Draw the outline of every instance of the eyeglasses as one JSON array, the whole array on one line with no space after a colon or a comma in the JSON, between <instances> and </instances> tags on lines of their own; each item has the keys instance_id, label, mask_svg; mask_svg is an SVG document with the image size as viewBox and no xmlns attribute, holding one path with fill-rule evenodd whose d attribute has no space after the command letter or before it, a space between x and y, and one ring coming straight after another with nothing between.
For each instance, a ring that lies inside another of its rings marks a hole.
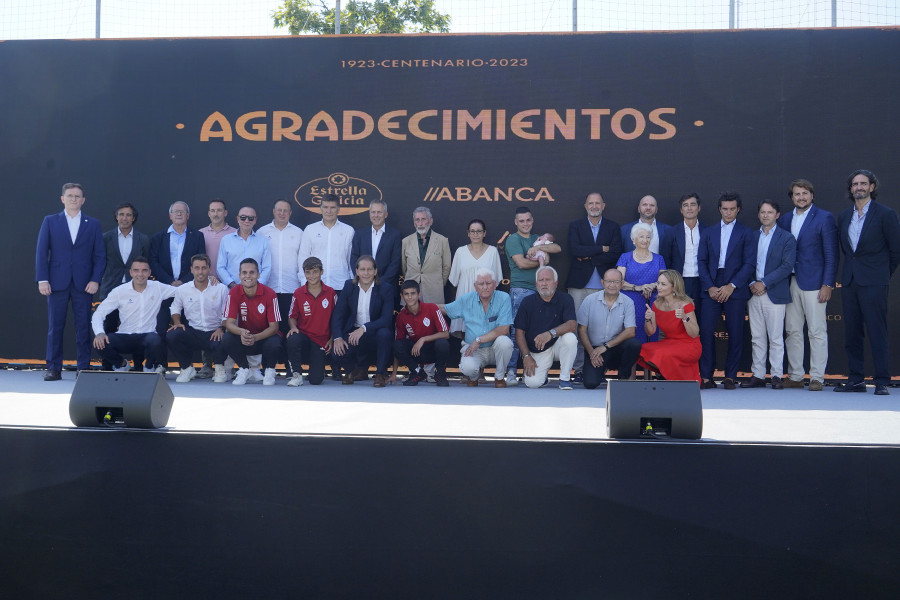
<instances>
[{"instance_id":1,"label":"eyeglasses","mask_svg":"<svg viewBox=\"0 0 900 600\"><path fill-rule=\"evenodd\" d=\"M187 211L183 210L174 210L170 211L170 214L177 215L186 215L187 213Z\"/></svg>"},{"instance_id":2,"label":"eyeglasses","mask_svg":"<svg viewBox=\"0 0 900 600\"><path fill-rule=\"evenodd\" d=\"M239 218L242 221L253 221L257 218L254 216L240 215Z\"/></svg>"},{"instance_id":3,"label":"eyeglasses","mask_svg":"<svg viewBox=\"0 0 900 600\"><path fill-rule=\"evenodd\" d=\"M484 234L485 232L485 230L475 230L469 229L468 232L470 234Z\"/></svg>"}]
</instances>

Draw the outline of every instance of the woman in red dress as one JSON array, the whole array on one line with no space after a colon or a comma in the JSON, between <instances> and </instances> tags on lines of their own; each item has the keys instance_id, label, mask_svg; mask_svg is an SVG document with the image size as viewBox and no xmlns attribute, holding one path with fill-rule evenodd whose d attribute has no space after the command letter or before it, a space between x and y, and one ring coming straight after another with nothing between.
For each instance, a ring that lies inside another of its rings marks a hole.
<instances>
[{"instance_id":1,"label":"woman in red dress","mask_svg":"<svg viewBox=\"0 0 900 600\"><path fill-rule=\"evenodd\" d=\"M642 366L657 372L666 380L695 380L701 382L698 364L701 353L701 343L699 339L699 325L694 310L692 299L685 294L684 282L679 272L669 269L661 272L657 281L658 296L652 307L648 307L645 317L644 329L649 337L659 329L665 337L661 341L644 343L637 362Z\"/></svg>"}]
</instances>

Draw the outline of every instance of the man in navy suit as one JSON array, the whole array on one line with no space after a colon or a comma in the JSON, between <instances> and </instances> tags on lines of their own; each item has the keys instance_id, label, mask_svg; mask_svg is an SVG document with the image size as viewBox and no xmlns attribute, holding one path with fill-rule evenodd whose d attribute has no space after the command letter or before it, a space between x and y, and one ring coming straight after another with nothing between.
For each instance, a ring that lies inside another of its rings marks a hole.
<instances>
[{"instance_id":1,"label":"man in navy suit","mask_svg":"<svg viewBox=\"0 0 900 600\"><path fill-rule=\"evenodd\" d=\"M393 292L389 286L378 279L375 259L369 255L361 255L356 262L356 277L346 281L341 291L332 317L331 332L333 339L333 354L332 365L335 370L344 369L342 383L348 385L368 377L366 373L374 355L376 367L374 387L385 387L387 380L387 370L392 358L391 352L393 344L394 334L392 319L393 315Z\"/></svg>"},{"instance_id":2,"label":"man in navy suit","mask_svg":"<svg viewBox=\"0 0 900 600\"><path fill-rule=\"evenodd\" d=\"M651 195L645 195L639 202L638 209L639 219L621 226L621 237L623 241L623 252L630 252L636 249L631 238L631 233L633 226L639 222L647 223L653 230L653 235L651 239L650 250L654 253L661 254L661 240L669 228L669 226L658 222L656 218L658 211L658 204L656 199Z\"/></svg>"},{"instance_id":3,"label":"man in navy suit","mask_svg":"<svg viewBox=\"0 0 900 600\"><path fill-rule=\"evenodd\" d=\"M680 211L683 217L683 224L675 225L667 228L661 240L660 247L660 252L667 266L678 271L683 277L685 288L685 293L694 301L696 317L700 318L700 302L701 288L698 264L698 252L700 241L700 236L705 226L699 222L700 202L699 194L691 193L682 196L680 202Z\"/></svg>"},{"instance_id":4,"label":"man in navy suit","mask_svg":"<svg viewBox=\"0 0 900 600\"><path fill-rule=\"evenodd\" d=\"M778 219L778 226L792 233L797 242L796 257L793 274L790 279L791 302L787 305L785 315L786 349L788 361L788 371L783 383L786 388L803 388L804 366L804 324L808 332L810 350L809 391L822 391L824 384L824 376L828 358L827 314L826 307L835 286L839 258L837 230L833 214L814 205L814 188L812 183L804 179L798 179L790 183L788 194L796 208Z\"/></svg>"},{"instance_id":5,"label":"man in navy suit","mask_svg":"<svg viewBox=\"0 0 900 600\"><path fill-rule=\"evenodd\" d=\"M791 234L775 225L780 214L780 208L776 202L764 199L757 207L761 228L752 234L756 250L756 262L755 277L750 286L751 297L748 303L749 320L752 339L752 377L741 385L742 388L765 387L766 362L767 354L771 367L771 389L783 389L784 342L783 337L785 306L791 302L789 278L794 267L796 254L796 241Z\"/></svg>"},{"instance_id":6,"label":"man in navy suit","mask_svg":"<svg viewBox=\"0 0 900 600\"><path fill-rule=\"evenodd\" d=\"M569 226L567 240L571 261L567 279L567 292L574 299L576 314L587 295L603 290L602 277L608 269L614 269L622 251L622 238L619 225L612 220L601 218L605 205L600 193L594 192L588 194L584 205L587 215L571 222ZM575 361L573 365L574 374L573 383L583 383L584 348L578 343Z\"/></svg>"},{"instance_id":7,"label":"man in navy suit","mask_svg":"<svg viewBox=\"0 0 900 600\"><path fill-rule=\"evenodd\" d=\"M90 329L92 296L98 291L106 263L106 258L99 220L82 214L81 209L85 201L83 187L75 182L63 185L61 200L65 211L44 217L39 233L36 250L36 279L40 293L48 298L48 332L46 358L47 370L43 377L46 382L60 380L63 356L63 336L68 306L71 301L75 328L77 367L79 371L90 367L91 341Z\"/></svg>"},{"instance_id":8,"label":"man in navy suit","mask_svg":"<svg viewBox=\"0 0 900 600\"><path fill-rule=\"evenodd\" d=\"M190 216L190 210L186 202L176 201L169 208L170 227L166 230L158 232L152 236L149 259L151 270L157 281L177 287L186 281L191 281L190 260L193 255L205 253L205 239L202 233L186 227ZM160 310L157 322L157 333L163 337L169 326L171 299L164 302Z\"/></svg>"},{"instance_id":9,"label":"man in navy suit","mask_svg":"<svg viewBox=\"0 0 900 600\"><path fill-rule=\"evenodd\" d=\"M715 365L715 330L720 317L724 311L728 342L723 388L731 390L736 389L736 375L742 353L744 322L746 307L750 294L749 282L754 273L756 261L756 247L751 230L736 220L741 208L741 197L735 192L725 192L718 198L718 208L722 218L719 225L705 228L701 235L698 253L699 274L702 288L700 301L702 306L700 328L702 351L700 362L701 389L709 389L717 387L712 378Z\"/></svg>"},{"instance_id":10,"label":"man in navy suit","mask_svg":"<svg viewBox=\"0 0 900 600\"><path fill-rule=\"evenodd\" d=\"M356 229L352 241L350 263L355 265L358 258L364 255L374 256L379 277L382 282L390 286L394 294L395 306L399 303L399 279L401 267L401 250L402 234L397 230L387 225L385 221L388 216L388 207L384 199L370 202L369 215L372 228Z\"/></svg>"},{"instance_id":11,"label":"man in navy suit","mask_svg":"<svg viewBox=\"0 0 900 600\"><path fill-rule=\"evenodd\" d=\"M887 303L890 278L900 261L900 219L895 211L876 202L878 180L872 171L861 169L853 172L848 179L848 191L853 206L842 211L838 218L839 243L844 259L842 278L843 319L845 330L845 345L849 369L848 382L836 387L835 392L866 392L864 380L864 337L868 335L875 371L875 395L887 395L890 382L889 335L887 321Z\"/></svg>"}]
</instances>

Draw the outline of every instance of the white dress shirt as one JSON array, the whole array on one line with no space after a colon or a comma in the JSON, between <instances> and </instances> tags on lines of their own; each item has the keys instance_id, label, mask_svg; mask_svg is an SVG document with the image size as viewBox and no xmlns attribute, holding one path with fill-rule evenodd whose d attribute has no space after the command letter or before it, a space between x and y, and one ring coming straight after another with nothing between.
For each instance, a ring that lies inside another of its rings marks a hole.
<instances>
[{"instance_id":1,"label":"white dress shirt","mask_svg":"<svg viewBox=\"0 0 900 600\"><path fill-rule=\"evenodd\" d=\"M183 311L188 323L192 328L202 331L212 331L222 325L225 302L229 290L225 284L209 285L202 291L196 287L195 282L191 281L181 286L177 287L171 309L171 314L178 314Z\"/></svg>"},{"instance_id":2,"label":"white dress shirt","mask_svg":"<svg viewBox=\"0 0 900 600\"><path fill-rule=\"evenodd\" d=\"M683 222L685 241L684 257L685 256L682 277L699 277L698 262L698 251L700 235L699 223L695 224L693 229ZM670 268L674 268L668 265Z\"/></svg>"},{"instance_id":3,"label":"white dress shirt","mask_svg":"<svg viewBox=\"0 0 900 600\"><path fill-rule=\"evenodd\" d=\"M354 229L350 226L338 220L330 229L321 221L308 225L302 237L298 261L300 265L310 256L315 256L323 262L323 269L322 282L337 291L342 289L345 281L353 276L350 264L351 247ZM298 278L302 286L307 282L302 270L298 269Z\"/></svg>"},{"instance_id":4,"label":"white dress shirt","mask_svg":"<svg viewBox=\"0 0 900 600\"><path fill-rule=\"evenodd\" d=\"M775 227L773 226L767 234L761 227L757 251L756 264L756 281L761 281L765 275L765 268L766 260L770 244L774 236Z\"/></svg>"},{"instance_id":5,"label":"white dress shirt","mask_svg":"<svg viewBox=\"0 0 900 600\"><path fill-rule=\"evenodd\" d=\"M366 323L371 322L370 311L370 305L372 293L376 286L375 287L374 283L370 285L368 290L363 290L361 285L358 298L355 327L364 327Z\"/></svg>"},{"instance_id":6,"label":"white dress shirt","mask_svg":"<svg viewBox=\"0 0 900 600\"><path fill-rule=\"evenodd\" d=\"M721 222L720 237L720 253L717 268L721 269L725 267L725 262L727 254L727 250L731 235L733 231L736 220L734 220L730 223L725 225L724 221Z\"/></svg>"},{"instance_id":7,"label":"white dress shirt","mask_svg":"<svg viewBox=\"0 0 900 600\"><path fill-rule=\"evenodd\" d=\"M91 323L95 336L104 333L104 318L114 310L118 310L121 323L117 333L126 334L138 334L156 332L157 318L162 302L174 296L178 288L149 279L143 293L135 290L133 281L115 287L94 312Z\"/></svg>"},{"instance_id":8,"label":"white dress shirt","mask_svg":"<svg viewBox=\"0 0 900 600\"><path fill-rule=\"evenodd\" d=\"M81 219L81 210L74 216L70 216L68 212L64 212L66 217L69 230L72 242L74 244L76 240L80 225Z\"/></svg>"},{"instance_id":9,"label":"white dress shirt","mask_svg":"<svg viewBox=\"0 0 900 600\"><path fill-rule=\"evenodd\" d=\"M280 294L291 294L301 286L298 274L302 269L302 265L299 261L299 255L303 232L301 228L289 223L281 230L276 227L274 221L260 228L257 233L268 239L271 259L271 269L267 285Z\"/></svg>"}]
</instances>

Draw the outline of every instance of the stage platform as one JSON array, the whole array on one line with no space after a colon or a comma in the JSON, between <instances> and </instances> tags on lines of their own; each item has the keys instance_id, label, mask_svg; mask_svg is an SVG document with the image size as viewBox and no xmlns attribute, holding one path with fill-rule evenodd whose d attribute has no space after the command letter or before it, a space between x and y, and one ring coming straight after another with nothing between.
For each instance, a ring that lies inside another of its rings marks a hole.
<instances>
[{"instance_id":1,"label":"stage platform","mask_svg":"<svg viewBox=\"0 0 900 600\"><path fill-rule=\"evenodd\" d=\"M606 438L606 389L587 390L579 386L569 392L555 388L556 382L535 391L522 385L496 390L491 382L472 389L453 381L447 389L424 383L414 387L395 385L375 390L371 380L348 386L329 380L319 386L286 387L286 380L280 376L275 386L214 384L209 380L197 380L184 384L175 383L175 373L165 376L175 396L167 430L175 432L202 432L449 437L594 440ZM806 444L900 444L900 388L889 396L874 396L871 386L867 394L835 394L830 386L819 392L804 390L741 389L730 391L719 389L702 391L704 441ZM42 382L43 371L0 370L0 425L22 427L72 427L67 408L75 380L75 372L65 371L61 382Z\"/></svg>"},{"instance_id":2,"label":"stage platform","mask_svg":"<svg viewBox=\"0 0 900 600\"><path fill-rule=\"evenodd\" d=\"M702 441L605 440L605 390L466 387L462 385L372 388L372 382L287 388L282 377L275 386L169 382L176 398L166 429L73 428L67 412L75 374L67 371L61 382L42 382L42 371L0 371L0 522L0 598L217 598L500 600L793 598L891 600L900 597L900 416L900 393L885 397L792 390L704 390Z\"/></svg>"}]
</instances>

